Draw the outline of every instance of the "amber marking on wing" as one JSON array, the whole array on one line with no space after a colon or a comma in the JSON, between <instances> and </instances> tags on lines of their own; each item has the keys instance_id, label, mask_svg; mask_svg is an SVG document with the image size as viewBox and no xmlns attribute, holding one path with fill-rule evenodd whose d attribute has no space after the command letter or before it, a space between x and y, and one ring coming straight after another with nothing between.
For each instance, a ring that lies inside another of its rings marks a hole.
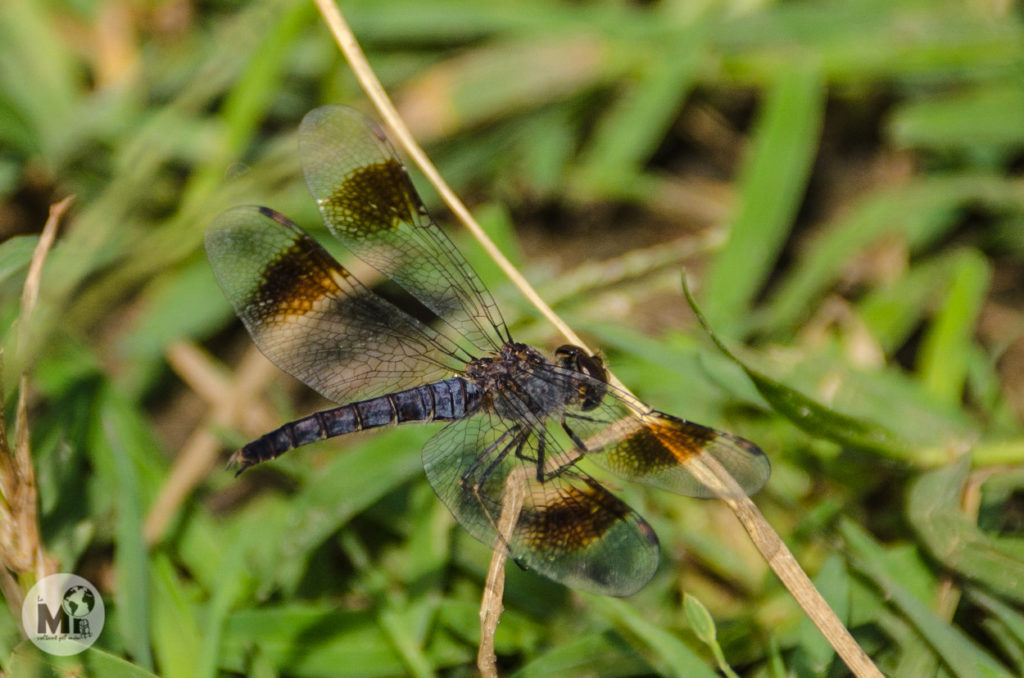
<instances>
[{"instance_id":1,"label":"amber marking on wing","mask_svg":"<svg viewBox=\"0 0 1024 678\"><path fill-rule=\"evenodd\" d=\"M419 211L419 201L409 178L402 164L396 158L389 158L379 162L358 167L347 174L338 189L321 203L325 209L337 211L339 220L345 223L358 224L361 229L368 230L373 227L394 228L401 222L412 223L415 211Z\"/></svg>"},{"instance_id":2,"label":"amber marking on wing","mask_svg":"<svg viewBox=\"0 0 1024 678\"><path fill-rule=\"evenodd\" d=\"M618 523L625 520L631 511L628 506L600 488L587 486L567 486L557 496L555 500L521 515L519 528L524 541L532 548L540 550L579 551L598 541Z\"/></svg>"}]
</instances>

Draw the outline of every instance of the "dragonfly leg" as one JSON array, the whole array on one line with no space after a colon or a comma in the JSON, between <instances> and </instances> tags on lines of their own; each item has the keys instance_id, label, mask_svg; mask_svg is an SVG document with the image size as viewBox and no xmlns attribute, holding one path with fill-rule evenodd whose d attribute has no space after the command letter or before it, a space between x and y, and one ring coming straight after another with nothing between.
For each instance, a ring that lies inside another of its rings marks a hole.
<instances>
[{"instance_id":1,"label":"dragonfly leg","mask_svg":"<svg viewBox=\"0 0 1024 678\"><path fill-rule=\"evenodd\" d=\"M504 546L506 551L511 552L511 546L499 527L498 522L482 496L480 490L497 467L508 455L514 449L514 454L519 457L523 447L530 436L516 426L507 432L516 431L516 438L507 445L497 454L495 458L471 485L470 489L495 533L499 542ZM520 468L516 468L512 472L505 482L517 482L513 477ZM463 476L463 482L468 480L467 476ZM493 450L495 446L489 446L489 451Z\"/></svg>"},{"instance_id":2,"label":"dragonfly leg","mask_svg":"<svg viewBox=\"0 0 1024 678\"><path fill-rule=\"evenodd\" d=\"M461 487L466 488L470 479L474 476L482 463L504 444L505 439L514 434L518 434L518 427L510 427L480 454L476 458L467 470L461 476L459 482ZM509 446L505 446L505 448L498 454L498 458L490 464L481 476L481 480L473 484L477 485L482 484L485 479L493 470L494 466L502 460L507 454Z\"/></svg>"},{"instance_id":3,"label":"dragonfly leg","mask_svg":"<svg viewBox=\"0 0 1024 678\"><path fill-rule=\"evenodd\" d=\"M573 431L566 420L565 415L561 419L561 426L566 433L580 452L582 454L587 452L588 450L585 444L579 436Z\"/></svg>"},{"instance_id":4,"label":"dragonfly leg","mask_svg":"<svg viewBox=\"0 0 1024 678\"><path fill-rule=\"evenodd\" d=\"M573 466L587 452L587 448L583 441L570 427L563 416L561 420L561 426L576 447L576 449L567 454L564 459L558 459L558 465L546 470L546 459L544 441L543 436L539 441L538 448L539 454L537 460L530 460L536 463L538 481L543 482L559 476L567 469Z\"/></svg>"},{"instance_id":5,"label":"dragonfly leg","mask_svg":"<svg viewBox=\"0 0 1024 678\"><path fill-rule=\"evenodd\" d=\"M530 460L535 462L536 474L537 481L543 483L545 479L545 472L544 470L546 453L546 437L542 435L538 437L537 452L538 450L537 458L534 460ZM521 457L517 450L517 456Z\"/></svg>"}]
</instances>

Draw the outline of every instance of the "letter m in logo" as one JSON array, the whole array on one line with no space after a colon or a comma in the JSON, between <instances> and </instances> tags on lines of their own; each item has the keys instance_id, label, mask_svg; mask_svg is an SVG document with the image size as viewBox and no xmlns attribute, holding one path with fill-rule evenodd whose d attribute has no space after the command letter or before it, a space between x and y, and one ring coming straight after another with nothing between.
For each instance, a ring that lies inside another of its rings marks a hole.
<instances>
[{"instance_id":1,"label":"letter m in logo","mask_svg":"<svg viewBox=\"0 0 1024 678\"><path fill-rule=\"evenodd\" d=\"M58 604L55 616L51 613L48 607L44 602L40 601L37 606L37 617L38 615L37 633L41 634L50 633L57 633L59 627L61 633L68 633L70 626L69 621L61 606Z\"/></svg>"}]
</instances>

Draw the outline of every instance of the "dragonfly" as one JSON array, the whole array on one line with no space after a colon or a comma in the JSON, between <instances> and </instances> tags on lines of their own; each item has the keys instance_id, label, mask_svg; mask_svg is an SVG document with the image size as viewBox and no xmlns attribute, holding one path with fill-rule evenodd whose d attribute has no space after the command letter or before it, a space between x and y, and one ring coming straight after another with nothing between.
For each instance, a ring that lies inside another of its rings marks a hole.
<instances>
[{"instance_id":1,"label":"dragonfly","mask_svg":"<svg viewBox=\"0 0 1024 678\"><path fill-rule=\"evenodd\" d=\"M353 254L398 286L411 305L366 287L297 224L267 206L239 206L220 214L206 231L206 248L216 279L258 348L277 366L339 406L289 422L240 448L231 458L238 472L310 443L355 432L403 423L445 423L421 448L425 478L462 527L493 550L501 549L519 565L575 589L615 596L632 595L650 581L660 562L659 542L648 522L577 464L585 458L625 479L696 498L715 496L686 467L694 457L712 458L731 474L744 494L757 493L769 478L770 464L762 449L748 440L652 409L611 383L603 359L574 345L559 346L550 357L535 347L514 341L490 292L454 244L428 213L405 168L380 127L355 110L335 104L308 112L299 129L299 151L305 178L328 230Z\"/></svg>"}]
</instances>

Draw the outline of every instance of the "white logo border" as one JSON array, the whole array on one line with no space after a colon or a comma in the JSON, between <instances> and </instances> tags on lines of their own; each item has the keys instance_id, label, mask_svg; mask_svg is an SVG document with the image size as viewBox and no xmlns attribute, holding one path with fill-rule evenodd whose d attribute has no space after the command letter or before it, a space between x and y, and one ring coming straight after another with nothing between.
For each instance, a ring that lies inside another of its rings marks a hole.
<instances>
[{"instance_id":1,"label":"white logo border","mask_svg":"<svg viewBox=\"0 0 1024 678\"><path fill-rule=\"evenodd\" d=\"M69 656L81 653L92 645L101 634L105 621L105 606L97 587L88 580L72 573L57 573L40 579L29 591L22 605L22 627L28 639L42 651L56 656ZM73 625L78 618L69 618L63 607L63 597L72 586L84 586L92 592L95 603L93 609L86 615L88 623L84 633L75 633ZM40 606L45 606L47 618L43 623L50 632L38 633ZM68 632L62 632L53 624L66 620Z\"/></svg>"}]
</instances>

